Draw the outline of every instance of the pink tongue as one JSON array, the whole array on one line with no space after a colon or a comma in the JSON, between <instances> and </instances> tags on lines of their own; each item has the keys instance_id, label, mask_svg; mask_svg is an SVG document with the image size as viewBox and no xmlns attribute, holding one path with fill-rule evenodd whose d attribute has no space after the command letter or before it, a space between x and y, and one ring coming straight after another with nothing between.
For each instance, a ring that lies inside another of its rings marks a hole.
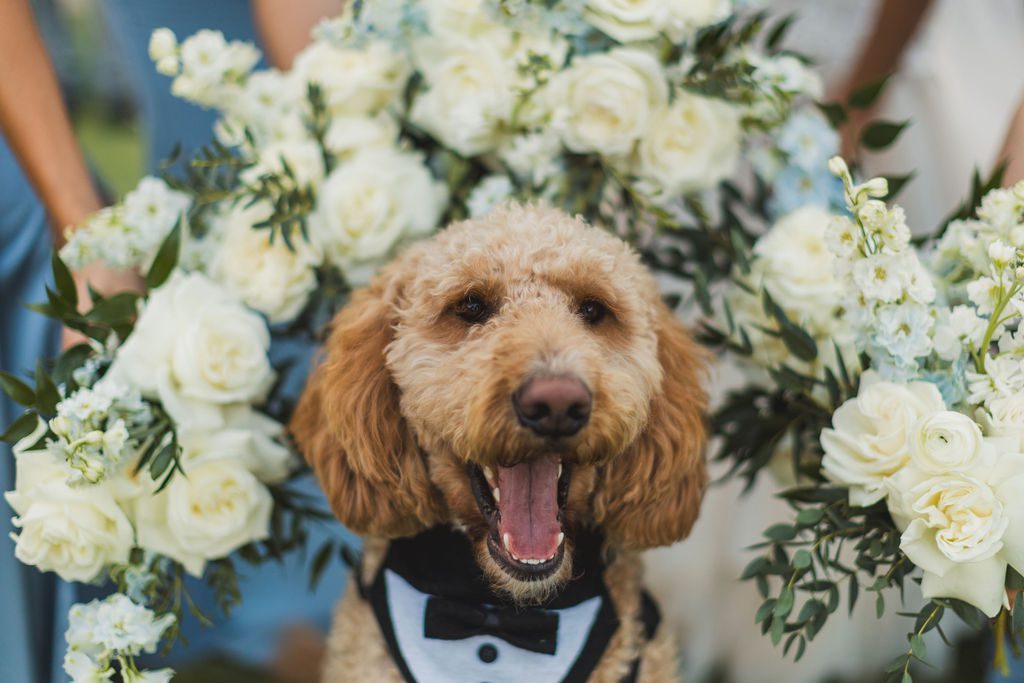
<instances>
[{"instance_id":1,"label":"pink tongue","mask_svg":"<svg viewBox=\"0 0 1024 683\"><path fill-rule=\"evenodd\" d=\"M507 468L498 467L498 486L500 490L500 499L498 506L500 518L498 531L511 553L520 560L546 560L557 552L561 530L559 522L557 497L559 461L551 457L544 457Z\"/></svg>"}]
</instances>

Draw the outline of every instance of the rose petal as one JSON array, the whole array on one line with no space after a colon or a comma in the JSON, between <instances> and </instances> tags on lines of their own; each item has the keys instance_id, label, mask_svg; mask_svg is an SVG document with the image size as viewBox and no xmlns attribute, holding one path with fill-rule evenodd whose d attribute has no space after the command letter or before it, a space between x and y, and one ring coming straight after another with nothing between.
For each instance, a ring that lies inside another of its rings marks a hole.
<instances>
[{"instance_id":1,"label":"rose petal","mask_svg":"<svg viewBox=\"0 0 1024 683\"><path fill-rule=\"evenodd\" d=\"M921 585L923 596L929 599L939 597L960 599L980 609L989 617L995 617L1003 604L1005 596L1004 584L1007 562L999 556L982 561L966 563L953 563L951 568L942 576L925 571Z\"/></svg>"},{"instance_id":2,"label":"rose petal","mask_svg":"<svg viewBox=\"0 0 1024 683\"><path fill-rule=\"evenodd\" d=\"M935 532L922 519L914 519L902 534L900 548L912 562L926 572L930 573L943 578L956 563L949 559L938 549L935 539Z\"/></svg>"}]
</instances>

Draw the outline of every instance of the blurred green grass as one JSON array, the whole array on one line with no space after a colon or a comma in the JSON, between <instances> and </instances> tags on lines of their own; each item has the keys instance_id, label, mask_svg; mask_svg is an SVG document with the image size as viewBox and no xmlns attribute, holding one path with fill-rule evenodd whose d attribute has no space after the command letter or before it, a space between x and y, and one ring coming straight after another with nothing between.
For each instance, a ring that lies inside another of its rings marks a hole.
<instances>
[{"instance_id":1,"label":"blurred green grass","mask_svg":"<svg viewBox=\"0 0 1024 683\"><path fill-rule=\"evenodd\" d=\"M97 107L83 106L76 111L73 118L78 139L93 169L100 177L105 189L115 199L121 197L135 186L143 171L143 146L138 125L132 120L117 119Z\"/></svg>"}]
</instances>

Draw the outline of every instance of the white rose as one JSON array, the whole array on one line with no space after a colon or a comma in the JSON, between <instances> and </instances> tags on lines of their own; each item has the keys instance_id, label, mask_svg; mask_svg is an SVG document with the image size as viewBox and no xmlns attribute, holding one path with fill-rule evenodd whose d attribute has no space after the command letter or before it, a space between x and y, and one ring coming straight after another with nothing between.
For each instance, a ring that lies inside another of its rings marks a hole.
<instances>
[{"instance_id":1,"label":"white rose","mask_svg":"<svg viewBox=\"0 0 1024 683\"><path fill-rule=\"evenodd\" d=\"M16 450L16 486L4 496L17 515L12 522L20 531L14 536L16 557L22 562L36 567L41 571L55 571L63 580L86 582L94 580L110 564L127 562L133 543L133 532L129 520L117 504L110 488L103 484L71 488L67 483L69 470L61 459L48 451L22 451Z\"/></svg>"},{"instance_id":2,"label":"white rose","mask_svg":"<svg viewBox=\"0 0 1024 683\"><path fill-rule=\"evenodd\" d=\"M958 412L945 410L919 418L913 425L910 438L910 451L912 463L923 471L933 474L944 474L954 471L961 471L973 464L981 454L983 438L980 428L974 420Z\"/></svg>"},{"instance_id":3,"label":"white rose","mask_svg":"<svg viewBox=\"0 0 1024 683\"><path fill-rule=\"evenodd\" d=\"M299 230L293 229L290 249L279 234L272 241L270 228L257 229L252 226L270 216L271 208L265 204L258 204L247 208L236 207L214 225L218 237L216 250L210 265L210 275L237 295L249 306L265 314L272 324L291 320L300 313L317 284L315 269L320 260L318 252L303 236Z\"/></svg>"},{"instance_id":4,"label":"white rose","mask_svg":"<svg viewBox=\"0 0 1024 683\"><path fill-rule=\"evenodd\" d=\"M831 219L830 214L820 207L806 206L783 216L754 245L755 261L751 270L754 284L764 287L781 307L798 323L811 327L813 332L828 333L834 325L834 311L843 300L843 286L834 276L834 258L826 243L826 231Z\"/></svg>"},{"instance_id":5,"label":"white rose","mask_svg":"<svg viewBox=\"0 0 1024 683\"><path fill-rule=\"evenodd\" d=\"M663 33L667 34L674 42L678 42L698 29L725 18L730 9L728 0L587 0L587 18L590 23L617 41L624 42L644 41L656 38Z\"/></svg>"},{"instance_id":6,"label":"white rose","mask_svg":"<svg viewBox=\"0 0 1024 683\"><path fill-rule=\"evenodd\" d=\"M426 11L429 34L448 40L457 40L468 37L476 37L493 30L497 27L494 21L489 18L486 0L423 0L422 5Z\"/></svg>"},{"instance_id":7,"label":"white rose","mask_svg":"<svg viewBox=\"0 0 1024 683\"><path fill-rule=\"evenodd\" d=\"M424 235L435 229L446 204L446 187L435 180L418 156L391 148L369 148L361 151L333 171L322 186L316 211L311 222L313 237L323 245L328 259L343 268L348 279L354 284L366 283L373 268L388 257L394 248L403 238Z\"/></svg>"},{"instance_id":8,"label":"white rose","mask_svg":"<svg viewBox=\"0 0 1024 683\"><path fill-rule=\"evenodd\" d=\"M1005 580L1007 564L1020 571L1024 566L1024 455L1005 449L1005 443L986 439L986 445L991 446L994 456L978 459L963 472L933 476L912 464L889 480L889 508L897 525L903 532L901 548L910 560L923 570L922 590L926 598L944 597L961 599L979 608L989 616L995 616L1006 600Z\"/></svg>"},{"instance_id":9,"label":"white rose","mask_svg":"<svg viewBox=\"0 0 1024 683\"><path fill-rule=\"evenodd\" d=\"M515 65L502 50L502 38L489 35L478 40L447 40L431 37L417 42L414 48L415 60L425 77L424 89L416 95L410 115L411 121L431 134L446 146L465 156L477 155L494 149L500 143L502 126L511 116L516 100L514 85L516 74Z\"/></svg>"},{"instance_id":10,"label":"white rose","mask_svg":"<svg viewBox=\"0 0 1024 683\"><path fill-rule=\"evenodd\" d=\"M232 458L242 464L261 481L268 484L281 482L288 477L296 463L291 451L283 445L284 426L264 414L253 410L247 406L238 406L227 410L224 427L213 431L184 432L179 436L182 449L181 461L186 472L191 466L211 459Z\"/></svg>"},{"instance_id":11,"label":"white rose","mask_svg":"<svg viewBox=\"0 0 1024 683\"><path fill-rule=\"evenodd\" d=\"M392 116L384 113L373 117L334 117L329 126L324 139L324 145L331 153L340 158L346 157L366 147L390 147L395 145L399 134L398 125Z\"/></svg>"},{"instance_id":12,"label":"white rose","mask_svg":"<svg viewBox=\"0 0 1024 683\"><path fill-rule=\"evenodd\" d=\"M340 48L325 42L315 42L300 53L295 60L292 72L303 82L319 85L331 114L364 115L376 113L398 101L409 73L409 67L405 59L384 42L371 42L358 48Z\"/></svg>"},{"instance_id":13,"label":"white rose","mask_svg":"<svg viewBox=\"0 0 1024 683\"><path fill-rule=\"evenodd\" d=\"M909 438L913 426L920 417L946 409L936 386L925 382L912 382L906 385L882 381L875 371L866 371L862 377L858 396L845 402L833 415L833 428L826 428L820 436L824 454L822 465L825 476L834 483L849 487L850 504L861 506L873 504L886 496L885 480L901 470L910 459Z\"/></svg>"},{"instance_id":14,"label":"white rose","mask_svg":"<svg viewBox=\"0 0 1024 683\"><path fill-rule=\"evenodd\" d=\"M281 139L270 143L260 149L256 163L242 172L240 177L245 184L255 185L263 175L274 175L283 181L292 180L297 187L315 187L322 181L325 170L322 152L319 144L312 140ZM291 172L290 178L286 172L286 166Z\"/></svg>"},{"instance_id":15,"label":"white rose","mask_svg":"<svg viewBox=\"0 0 1024 683\"><path fill-rule=\"evenodd\" d=\"M978 420L983 427L986 435L996 437L1010 437L1014 439L1020 448L1024 451L1024 394L1016 393L1009 396L1001 396L993 399L987 403L985 408L979 408L977 412Z\"/></svg>"},{"instance_id":16,"label":"white rose","mask_svg":"<svg viewBox=\"0 0 1024 683\"><path fill-rule=\"evenodd\" d=\"M202 274L175 271L165 284L153 291L141 311L133 332L119 348L107 376L114 381L136 388L146 397L159 399L180 429L216 428L223 424L223 409L228 403L261 401L275 380L267 355L271 337L261 317L244 307L232 294Z\"/></svg>"},{"instance_id":17,"label":"white rose","mask_svg":"<svg viewBox=\"0 0 1024 683\"><path fill-rule=\"evenodd\" d=\"M582 153L595 152L608 156L626 155L632 151L635 143L650 130L653 113L667 102L667 85L659 62L649 53L635 48L617 48L610 51L576 58L569 67L553 79L547 93L552 100L554 128L570 150Z\"/></svg>"},{"instance_id":18,"label":"white rose","mask_svg":"<svg viewBox=\"0 0 1024 683\"><path fill-rule=\"evenodd\" d=\"M681 92L670 106L659 109L652 118L650 128L639 144L639 173L669 196L713 186L733 173L739 157L741 134L739 110L719 100Z\"/></svg>"},{"instance_id":19,"label":"white rose","mask_svg":"<svg viewBox=\"0 0 1024 683\"><path fill-rule=\"evenodd\" d=\"M155 29L152 33L148 46L148 53L151 60L158 61L170 57L176 57L178 48L177 38L172 30L165 27Z\"/></svg>"},{"instance_id":20,"label":"white rose","mask_svg":"<svg viewBox=\"0 0 1024 683\"><path fill-rule=\"evenodd\" d=\"M139 546L168 556L181 563L190 574L201 577L207 561L224 557L248 543L268 538L273 500L267 488L254 476L240 459L231 457L209 457L183 465L184 475L176 474L163 492L154 495L138 497L135 502L135 515Z\"/></svg>"},{"instance_id":21,"label":"white rose","mask_svg":"<svg viewBox=\"0 0 1024 683\"><path fill-rule=\"evenodd\" d=\"M134 602L124 593L116 593L103 600L95 600L85 605L79 604L75 605L69 614L69 621L74 622L77 615L85 619L91 631L91 640L108 652L116 652L120 654L137 655L143 652L154 653L164 632L175 620L175 615L170 613L157 617L152 610ZM80 612L76 615L75 608L79 608ZM92 611L91 615L80 614ZM69 632L75 627L71 625Z\"/></svg>"}]
</instances>

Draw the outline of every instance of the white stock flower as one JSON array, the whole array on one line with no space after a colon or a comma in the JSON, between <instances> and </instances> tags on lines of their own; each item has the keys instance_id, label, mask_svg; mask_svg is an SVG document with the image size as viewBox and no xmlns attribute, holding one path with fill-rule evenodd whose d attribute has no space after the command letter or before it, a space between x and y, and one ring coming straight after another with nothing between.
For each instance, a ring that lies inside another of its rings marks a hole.
<instances>
[{"instance_id":1,"label":"white stock flower","mask_svg":"<svg viewBox=\"0 0 1024 683\"><path fill-rule=\"evenodd\" d=\"M119 348L107 377L136 388L146 397L159 399L179 429L215 428L223 424L223 408L228 404L261 401L275 379L267 355L270 339L266 325L259 315L245 308L234 295L202 274L175 271L165 284L151 292L132 333Z\"/></svg>"},{"instance_id":2,"label":"white stock flower","mask_svg":"<svg viewBox=\"0 0 1024 683\"><path fill-rule=\"evenodd\" d=\"M738 162L742 135L739 110L720 100L682 92L677 94L671 105L659 109L652 115L650 127L639 143L639 174L670 196L713 186L733 173Z\"/></svg>"},{"instance_id":3,"label":"white stock flower","mask_svg":"<svg viewBox=\"0 0 1024 683\"><path fill-rule=\"evenodd\" d=\"M70 678L72 683L106 683L113 680L114 669L108 660L98 662L83 652L75 650L68 650L65 654L63 665L64 670Z\"/></svg>"},{"instance_id":4,"label":"white stock flower","mask_svg":"<svg viewBox=\"0 0 1024 683\"><path fill-rule=\"evenodd\" d=\"M975 304L980 315L992 314L1000 296L1001 290L1000 284L988 276L984 276L967 284L966 291L971 302Z\"/></svg>"},{"instance_id":5,"label":"white stock flower","mask_svg":"<svg viewBox=\"0 0 1024 683\"><path fill-rule=\"evenodd\" d=\"M419 156L389 148L369 148L361 151L335 169L322 184L315 214L311 218L311 232L314 240L323 246L327 259L342 268L350 283L357 285L367 281L373 269L390 255L395 246L405 238L425 235L436 228L447 200L445 184L435 181Z\"/></svg>"},{"instance_id":6,"label":"white stock flower","mask_svg":"<svg viewBox=\"0 0 1024 683\"><path fill-rule=\"evenodd\" d=\"M135 603L122 593L116 593L103 600L95 600L85 605L79 604L74 606L69 614L69 621L74 622L76 618L75 608L79 608L83 611L93 611L91 616L80 615L90 624L92 641L105 649L119 654L136 655L142 652L154 653L163 633L175 620L175 616L170 613L157 617L153 611L141 605ZM69 624L69 632L75 627Z\"/></svg>"},{"instance_id":7,"label":"white stock flower","mask_svg":"<svg viewBox=\"0 0 1024 683\"><path fill-rule=\"evenodd\" d=\"M988 321L980 318L972 307L960 305L950 310L940 309L933 336L934 349L941 358L951 361L956 359L966 350L977 349L981 342L986 330Z\"/></svg>"},{"instance_id":8,"label":"white stock flower","mask_svg":"<svg viewBox=\"0 0 1024 683\"><path fill-rule=\"evenodd\" d=\"M173 80L171 91L175 96L190 100L204 106L222 106L231 102L238 95L238 87L259 60L260 52L250 43L235 41L228 42L220 31L203 29L183 41L180 48L181 73Z\"/></svg>"},{"instance_id":9,"label":"white stock flower","mask_svg":"<svg viewBox=\"0 0 1024 683\"><path fill-rule=\"evenodd\" d=\"M181 464L185 473L174 475L165 490L157 494L140 496L135 501L135 515L139 545L167 556L181 563L190 574L201 577L207 561L224 557L248 543L266 539L270 534L269 524L273 503L270 493L239 457L214 452L191 457ZM187 452L192 447L183 443Z\"/></svg>"},{"instance_id":10,"label":"white stock flower","mask_svg":"<svg viewBox=\"0 0 1024 683\"><path fill-rule=\"evenodd\" d=\"M431 134L446 146L465 156L472 156L493 150L501 143L502 124L509 120L516 102L516 94L513 87L516 76L515 64L503 53L501 40L488 35L478 40L441 39L435 36L418 41L414 47L414 59L425 77L424 89L416 95L410 114L411 121Z\"/></svg>"},{"instance_id":11,"label":"white stock flower","mask_svg":"<svg viewBox=\"0 0 1024 683\"><path fill-rule=\"evenodd\" d=\"M410 70L406 59L383 42L374 41L358 48L341 48L325 42L315 42L305 49L295 58L293 72L300 82L319 85L329 110L333 115L365 115L374 114L398 102Z\"/></svg>"},{"instance_id":12,"label":"white stock flower","mask_svg":"<svg viewBox=\"0 0 1024 683\"><path fill-rule=\"evenodd\" d=\"M617 48L605 53L599 53L575 58L569 67L552 80L547 93L553 108L552 126L559 134L566 147L575 152L584 153L594 152L611 157L629 154L638 140L650 131L654 113L668 102L667 86L662 69L656 58L647 52L636 48Z\"/></svg>"},{"instance_id":13,"label":"white stock flower","mask_svg":"<svg viewBox=\"0 0 1024 683\"><path fill-rule=\"evenodd\" d=\"M562 172L563 166L561 157L562 149L559 139L548 129L538 132L515 136L499 151L500 158L520 181L536 186L543 185L546 181Z\"/></svg>"},{"instance_id":14,"label":"white stock flower","mask_svg":"<svg viewBox=\"0 0 1024 683\"><path fill-rule=\"evenodd\" d=\"M981 373L968 370L966 376L968 387L968 402L975 404L989 403L996 398L1010 396L1024 389L1024 372L1018 359L1005 356L987 358L985 362L985 371Z\"/></svg>"},{"instance_id":15,"label":"white stock flower","mask_svg":"<svg viewBox=\"0 0 1024 683\"><path fill-rule=\"evenodd\" d=\"M320 254L296 228L292 231L290 248L279 233L272 241L270 228L257 229L252 226L269 216L273 208L265 204L257 204L247 208L235 207L214 224L217 245L208 270L212 277L240 297L245 304L267 315L270 324L290 321L300 313L317 284L315 269L321 259Z\"/></svg>"},{"instance_id":16,"label":"white stock flower","mask_svg":"<svg viewBox=\"0 0 1024 683\"><path fill-rule=\"evenodd\" d=\"M911 232L906 223L905 214L902 208L897 206L889 209L883 201L871 199L867 201L858 209L857 214L859 218L868 232L879 236L883 245L893 251L900 251L909 244L911 237Z\"/></svg>"},{"instance_id":17,"label":"white stock flower","mask_svg":"<svg viewBox=\"0 0 1024 683\"><path fill-rule=\"evenodd\" d=\"M154 670L146 670L128 671L123 674L124 683L169 683L172 679L174 675L174 671L169 668Z\"/></svg>"},{"instance_id":18,"label":"white stock flower","mask_svg":"<svg viewBox=\"0 0 1024 683\"><path fill-rule=\"evenodd\" d=\"M983 197L977 213L980 219L991 225L998 231L1007 236L1024 221L1024 194L1021 190L1021 186L1019 182L1015 188L998 188L990 191ZM1015 242L1014 246L1024 246Z\"/></svg>"},{"instance_id":19,"label":"white stock flower","mask_svg":"<svg viewBox=\"0 0 1024 683\"><path fill-rule=\"evenodd\" d=\"M857 226L847 216L831 216L825 234L825 239L830 251L837 256L846 258L853 255L861 244L861 237Z\"/></svg>"},{"instance_id":20,"label":"white stock flower","mask_svg":"<svg viewBox=\"0 0 1024 683\"><path fill-rule=\"evenodd\" d=\"M85 487L68 486L68 468L62 459L49 451L24 451L15 448L16 481L14 490L5 493L5 498L17 515L12 522L19 532L11 537L15 540L15 556L23 563L37 567L41 571L55 571L63 580L87 582L95 580L108 565L127 562L134 541L131 523L116 502L111 490L104 484Z\"/></svg>"},{"instance_id":21,"label":"white stock flower","mask_svg":"<svg viewBox=\"0 0 1024 683\"><path fill-rule=\"evenodd\" d=\"M916 359L928 355L932 349L932 341L930 335L934 322L929 309L923 305L911 303L906 303L899 305L883 305L876 312L876 324L871 338L884 348L894 357L910 364Z\"/></svg>"},{"instance_id":22,"label":"white stock flower","mask_svg":"<svg viewBox=\"0 0 1024 683\"><path fill-rule=\"evenodd\" d=\"M858 396L845 402L833 415L833 427L822 430L821 439L824 455L822 462L823 472L830 481L848 487L851 505L866 506L886 497L885 481L904 467L910 459L909 439L913 426L919 418L946 409L941 396L933 384L922 382L900 384L884 381L871 369L862 376Z\"/></svg>"},{"instance_id":23,"label":"white stock flower","mask_svg":"<svg viewBox=\"0 0 1024 683\"><path fill-rule=\"evenodd\" d=\"M853 266L853 279L862 294L868 299L889 302L898 300L902 293L903 288L900 275L904 261L897 256L889 254L875 254L859 260Z\"/></svg>"},{"instance_id":24,"label":"white stock flower","mask_svg":"<svg viewBox=\"0 0 1024 683\"><path fill-rule=\"evenodd\" d=\"M178 43L174 32L167 28L156 28L151 35L148 47L148 53L151 60L155 62L157 71L163 75L176 76L180 68L180 61L178 55Z\"/></svg>"}]
</instances>

